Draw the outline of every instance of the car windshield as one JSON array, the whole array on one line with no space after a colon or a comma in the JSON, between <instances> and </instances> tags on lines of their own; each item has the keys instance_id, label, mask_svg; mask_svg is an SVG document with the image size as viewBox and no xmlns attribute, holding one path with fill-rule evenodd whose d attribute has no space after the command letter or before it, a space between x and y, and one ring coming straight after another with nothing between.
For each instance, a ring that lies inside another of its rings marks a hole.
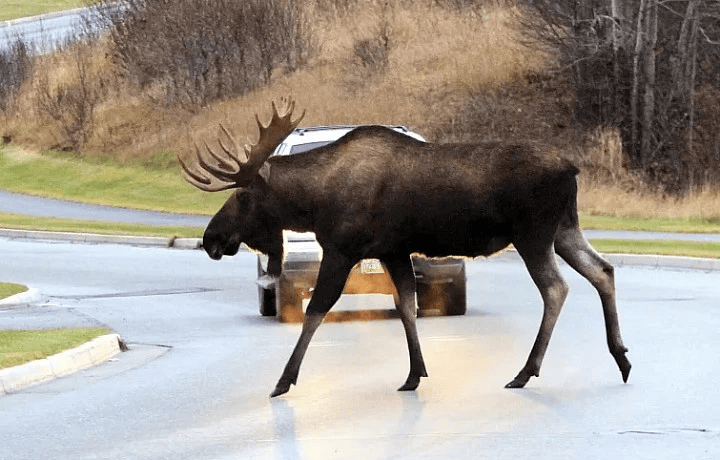
<instances>
[{"instance_id":1,"label":"car windshield","mask_svg":"<svg viewBox=\"0 0 720 460\"><path fill-rule=\"evenodd\" d=\"M333 141L321 141L317 142L314 142L302 144L298 144L291 147L289 154L291 155L304 152L309 150L323 146L328 144Z\"/></svg>"}]
</instances>

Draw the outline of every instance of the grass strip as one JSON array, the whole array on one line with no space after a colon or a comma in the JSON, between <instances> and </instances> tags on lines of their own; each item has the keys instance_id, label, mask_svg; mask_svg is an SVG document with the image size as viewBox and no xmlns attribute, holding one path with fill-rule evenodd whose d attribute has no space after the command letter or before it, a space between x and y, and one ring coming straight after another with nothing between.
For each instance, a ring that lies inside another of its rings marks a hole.
<instances>
[{"instance_id":1,"label":"grass strip","mask_svg":"<svg viewBox=\"0 0 720 460\"><path fill-rule=\"evenodd\" d=\"M24 292L28 290L27 286L22 285L13 283L0 282L0 300L4 299L13 295L18 294Z\"/></svg>"},{"instance_id":2,"label":"grass strip","mask_svg":"<svg viewBox=\"0 0 720 460\"><path fill-rule=\"evenodd\" d=\"M198 238L203 236L204 227L149 226L138 224L79 220L31 216L0 212L0 228L16 229L21 230L50 231L77 233L94 233L112 235L153 236L171 238Z\"/></svg>"},{"instance_id":3,"label":"grass strip","mask_svg":"<svg viewBox=\"0 0 720 460\"><path fill-rule=\"evenodd\" d=\"M26 154L11 147L0 147L0 189L37 196L134 209L195 214L214 214L222 205L230 192L209 193L201 191L184 182L179 167L168 170L149 169L144 167L95 162L78 158L57 157L49 154Z\"/></svg>"},{"instance_id":4,"label":"grass strip","mask_svg":"<svg viewBox=\"0 0 720 460\"><path fill-rule=\"evenodd\" d=\"M596 250L602 253L613 253L636 254L679 256L709 258L720 258L720 243L673 240L636 240L614 239L593 239L589 241Z\"/></svg>"},{"instance_id":5,"label":"grass strip","mask_svg":"<svg viewBox=\"0 0 720 460\"><path fill-rule=\"evenodd\" d=\"M86 6L92 2L86 0L24 0L20 1L0 2L0 21L4 21L9 20L37 15L45 13L53 12Z\"/></svg>"},{"instance_id":6,"label":"grass strip","mask_svg":"<svg viewBox=\"0 0 720 460\"><path fill-rule=\"evenodd\" d=\"M65 350L73 348L100 336L110 333L110 328L81 328L51 329L32 331L26 331L6 330L0 331L0 369L20 365L33 360L43 359Z\"/></svg>"},{"instance_id":7,"label":"grass strip","mask_svg":"<svg viewBox=\"0 0 720 460\"><path fill-rule=\"evenodd\" d=\"M682 233L720 233L720 223L717 218L701 218L697 217L679 218L654 218L600 215L591 215L580 212L580 221L582 229L640 231Z\"/></svg>"}]
</instances>

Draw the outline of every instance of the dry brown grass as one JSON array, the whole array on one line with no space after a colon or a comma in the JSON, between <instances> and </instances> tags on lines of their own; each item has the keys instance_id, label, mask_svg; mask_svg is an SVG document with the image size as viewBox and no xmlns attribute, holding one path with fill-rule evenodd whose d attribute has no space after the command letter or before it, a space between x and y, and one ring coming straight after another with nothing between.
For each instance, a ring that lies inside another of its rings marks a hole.
<instances>
[{"instance_id":1,"label":"dry brown grass","mask_svg":"<svg viewBox=\"0 0 720 460\"><path fill-rule=\"evenodd\" d=\"M647 218L689 218L711 220L720 218L720 191L706 188L695 190L683 197L669 197L649 188L641 179L626 168L628 160L623 153L619 133L614 129L598 129L590 135L585 149L584 166L579 182L579 206L581 210L593 215L608 215Z\"/></svg>"},{"instance_id":2,"label":"dry brown grass","mask_svg":"<svg viewBox=\"0 0 720 460\"><path fill-rule=\"evenodd\" d=\"M681 200L669 199L650 190L626 168L617 133L603 129L586 136L575 136L571 118L572 98L560 93L571 90L569 85L555 82L550 92L544 79L532 80L550 65L542 52L519 47L513 27L513 10L500 5L472 11L443 8L431 0L384 2L369 0L344 1L343 8L319 8L321 0L305 0L313 31L308 63L295 72L275 71L269 84L242 97L221 101L192 112L158 103L162 91L159 87L143 90L114 79L105 99L94 109L94 130L84 147L84 155L108 155L121 162L145 163L159 157L172 158L168 152L189 155L193 138L215 138L220 121L230 128L241 142L256 140L255 113L264 121L270 116L270 100L292 94L301 109L308 110L302 125L373 123L404 124L433 140L444 139L443 133L462 121L469 108L476 114L470 128L505 137L523 133L535 137L543 133L569 144L586 137L589 141L572 152L584 169L580 179L580 209L595 214L629 215L643 217L720 217L720 192L701 190ZM34 83L24 88L15 113L0 115L1 134L11 133L13 142L39 151L57 144L58 132L52 121L37 115L36 94L40 78L46 78L51 88L57 88L73 80L72 56L62 53L45 58L36 72ZM375 68L358 61L357 42L376 39L384 33L387 37L387 65ZM89 66L92 75L112 75L114 68L102 46L94 50ZM492 124L477 120L478 113Z\"/></svg>"},{"instance_id":3,"label":"dry brown grass","mask_svg":"<svg viewBox=\"0 0 720 460\"><path fill-rule=\"evenodd\" d=\"M291 94L307 113L303 125L372 123L405 124L430 137L454 115L472 94L544 67L544 58L540 53L530 54L515 43L511 11L501 7L490 8L473 15L436 6L435 2L428 0L393 4L360 0L355 6L330 12L308 11L316 19L312 24L313 49L309 63L296 73L276 72L269 85L242 97L215 103L194 113L157 104L161 91L145 90L115 80L105 99L94 109L94 130L83 149L85 155L106 155L120 161L140 161L162 151L173 151L184 155L190 152L190 137L215 137L219 122L227 124L241 141L257 136L254 115L269 117L269 101ZM44 83L52 93L74 80L76 64L70 52L50 55L40 62L34 81L24 89L21 106L15 115L0 120L16 142L42 150L57 146L60 134L56 123L37 112L37 91ZM376 37L385 26L389 39L388 67L379 73L368 70L358 63L353 49L358 41ZM109 54L103 45L95 49L88 65L94 76L113 74L113 64L106 58ZM316 2L307 0L307 9L316 8Z\"/></svg>"},{"instance_id":4,"label":"dry brown grass","mask_svg":"<svg viewBox=\"0 0 720 460\"><path fill-rule=\"evenodd\" d=\"M687 218L714 221L720 218L720 193L716 190L702 190L693 192L682 198L664 197L654 193L628 190L621 187L606 183L595 183L585 180L581 177L578 200L580 210L593 215L601 215L622 216L646 218Z\"/></svg>"},{"instance_id":5,"label":"dry brown grass","mask_svg":"<svg viewBox=\"0 0 720 460\"><path fill-rule=\"evenodd\" d=\"M226 120L240 139L255 138L257 130L253 119L256 112L266 119L269 115L269 101L290 93L307 113L302 125L372 123L405 124L431 138L437 126L447 123L473 93L541 68L544 64L542 55L529 55L513 41L514 32L508 23L512 15L507 10L498 8L486 10L481 17L472 17L432 6L429 2L415 2L393 9L361 7L350 14L320 21L313 33L320 50L309 66L295 73L275 76L270 86L255 91L244 97L219 103L191 118L189 131L199 136L214 136L219 122ZM388 69L372 76L358 65L353 55L355 41L373 37L385 20L390 24L390 49Z\"/></svg>"}]
</instances>

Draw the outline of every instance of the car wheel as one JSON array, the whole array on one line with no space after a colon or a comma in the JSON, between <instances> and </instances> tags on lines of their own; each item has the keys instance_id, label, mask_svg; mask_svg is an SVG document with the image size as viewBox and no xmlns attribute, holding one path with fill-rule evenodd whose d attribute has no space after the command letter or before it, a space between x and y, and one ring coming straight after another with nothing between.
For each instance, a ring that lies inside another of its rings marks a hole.
<instances>
[{"instance_id":1,"label":"car wheel","mask_svg":"<svg viewBox=\"0 0 720 460\"><path fill-rule=\"evenodd\" d=\"M261 316L269 317L277 315L276 302L276 296L275 289L265 289L258 285L259 308ZM267 274L262 268L260 261L258 259L258 279Z\"/></svg>"},{"instance_id":2,"label":"car wheel","mask_svg":"<svg viewBox=\"0 0 720 460\"><path fill-rule=\"evenodd\" d=\"M429 311L434 310L438 311L443 315L454 316L466 314L467 305L466 280L465 267L463 266L461 271L455 279L446 283L434 283L430 284L420 283L417 284L417 298L419 311Z\"/></svg>"}]
</instances>

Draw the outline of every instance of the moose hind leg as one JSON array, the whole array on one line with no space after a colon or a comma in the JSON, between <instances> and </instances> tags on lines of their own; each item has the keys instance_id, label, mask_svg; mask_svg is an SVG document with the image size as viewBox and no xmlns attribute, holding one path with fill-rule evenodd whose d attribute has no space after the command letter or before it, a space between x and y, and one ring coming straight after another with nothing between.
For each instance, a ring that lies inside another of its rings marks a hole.
<instances>
[{"instance_id":1,"label":"moose hind leg","mask_svg":"<svg viewBox=\"0 0 720 460\"><path fill-rule=\"evenodd\" d=\"M561 275L554 258L551 245L543 249L538 249L515 243L516 248L521 255L532 278L539 290L544 304L543 315L539 331L525 366L513 380L507 384L505 388L523 388L532 376L538 377L541 365L555 325L568 292L568 287Z\"/></svg>"},{"instance_id":2,"label":"moose hind leg","mask_svg":"<svg viewBox=\"0 0 720 460\"><path fill-rule=\"evenodd\" d=\"M387 257L382 260L389 272L398 292L399 300L397 307L405 332L408 345L410 361L410 370L406 381L397 391L413 391L418 387L421 377L428 377L422 354L416 324L416 316L415 293L416 288L415 277L410 257L406 255L402 255L395 257Z\"/></svg>"},{"instance_id":3,"label":"moose hind leg","mask_svg":"<svg viewBox=\"0 0 720 460\"><path fill-rule=\"evenodd\" d=\"M315 290L307 308L301 334L290 358L284 369L283 373L270 397L280 396L289 391L291 385L296 384L301 364L312 337L331 308L339 298L342 293L348 276L353 264L342 256L326 252L321 263Z\"/></svg>"},{"instance_id":4,"label":"moose hind leg","mask_svg":"<svg viewBox=\"0 0 720 460\"><path fill-rule=\"evenodd\" d=\"M559 228L556 237L555 250L570 266L588 280L597 290L601 300L604 316L608 348L619 368L624 382L626 383L631 369L631 365L625 354L628 350L624 345L622 341L616 304L616 296L614 280L614 267L603 259L589 244L577 226L568 226Z\"/></svg>"}]
</instances>

